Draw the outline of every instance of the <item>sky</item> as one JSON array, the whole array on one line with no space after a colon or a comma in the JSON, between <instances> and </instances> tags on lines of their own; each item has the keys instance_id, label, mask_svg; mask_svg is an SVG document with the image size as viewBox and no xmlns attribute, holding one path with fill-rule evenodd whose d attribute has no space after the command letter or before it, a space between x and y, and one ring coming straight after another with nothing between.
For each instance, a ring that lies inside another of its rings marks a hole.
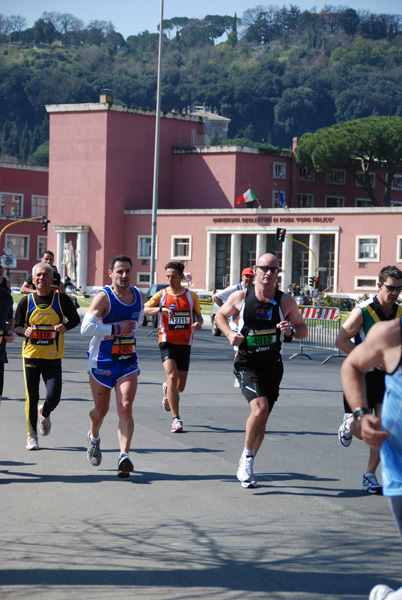
<instances>
[{"instance_id":1,"label":"sky","mask_svg":"<svg viewBox=\"0 0 402 600\"><path fill-rule=\"evenodd\" d=\"M274 5L278 7L296 5L302 10L321 11L326 1L316 3L312 0L218 0L202 0L197 3L178 0L144 0L120 0L115 4L109 0L51 0L3 0L0 4L0 14L4 16L19 15L26 18L29 28L45 12L69 13L83 20L85 25L94 20L112 21L116 31L120 33L126 38L130 35L136 35L146 30L156 34L160 19L161 5L163 1L164 11L164 19L170 19L174 17L204 18L208 14L228 15L233 16L235 12L239 18L245 10L261 5L266 6ZM352 8L356 10L368 10L374 13L402 14L401 0L382 0L379 4L378 0L345 0L339 1L327 1L328 5Z\"/></svg>"}]
</instances>

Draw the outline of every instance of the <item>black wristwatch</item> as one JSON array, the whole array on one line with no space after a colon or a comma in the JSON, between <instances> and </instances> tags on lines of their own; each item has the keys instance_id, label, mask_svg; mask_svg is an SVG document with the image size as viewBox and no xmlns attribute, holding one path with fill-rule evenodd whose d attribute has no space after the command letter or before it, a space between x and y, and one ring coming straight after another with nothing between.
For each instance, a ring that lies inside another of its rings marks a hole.
<instances>
[{"instance_id":1,"label":"black wristwatch","mask_svg":"<svg viewBox=\"0 0 402 600\"><path fill-rule=\"evenodd\" d=\"M159 308L159 312L162 313L163 309L163 306L160 306Z\"/></svg>"},{"instance_id":2,"label":"black wristwatch","mask_svg":"<svg viewBox=\"0 0 402 600\"><path fill-rule=\"evenodd\" d=\"M353 411L354 420L360 422L363 416L363 415L372 413L371 412L370 409L369 409L365 407L359 407Z\"/></svg>"}]
</instances>

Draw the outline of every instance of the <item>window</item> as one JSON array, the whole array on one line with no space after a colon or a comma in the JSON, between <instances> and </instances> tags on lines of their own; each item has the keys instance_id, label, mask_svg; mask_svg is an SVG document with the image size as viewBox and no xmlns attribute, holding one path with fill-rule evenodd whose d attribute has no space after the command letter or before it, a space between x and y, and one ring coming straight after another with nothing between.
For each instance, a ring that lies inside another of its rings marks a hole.
<instances>
[{"instance_id":1,"label":"window","mask_svg":"<svg viewBox=\"0 0 402 600\"><path fill-rule=\"evenodd\" d=\"M298 179L302 181L306 181L313 182L315 178L314 175L314 171L311 170L306 167L299 167L298 172Z\"/></svg>"},{"instance_id":2,"label":"window","mask_svg":"<svg viewBox=\"0 0 402 600\"><path fill-rule=\"evenodd\" d=\"M312 194L298 194L297 199L297 207L300 208L306 208L304 207L310 208L314 206L314 199Z\"/></svg>"},{"instance_id":3,"label":"window","mask_svg":"<svg viewBox=\"0 0 402 600\"><path fill-rule=\"evenodd\" d=\"M148 272L137 272L137 285L141 287L149 287L150 285L150 273Z\"/></svg>"},{"instance_id":4,"label":"window","mask_svg":"<svg viewBox=\"0 0 402 600\"><path fill-rule=\"evenodd\" d=\"M355 206L358 207L371 207L373 206L371 200L367 199L360 198L356 198L355 201Z\"/></svg>"},{"instance_id":5,"label":"window","mask_svg":"<svg viewBox=\"0 0 402 600\"><path fill-rule=\"evenodd\" d=\"M279 197L279 193L276 189L273 192L273 208L282 208L287 205L286 204L286 194L284 191L280 190L281 195L282 199L282 205L281 205Z\"/></svg>"},{"instance_id":6,"label":"window","mask_svg":"<svg viewBox=\"0 0 402 600\"><path fill-rule=\"evenodd\" d=\"M151 246L152 240L151 236L140 236L142 235L138 236L138 258L141 259L145 259L150 258L151 254Z\"/></svg>"},{"instance_id":7,"label":"window","mask_svg":"<svg viewBox=\"0 0 402 600\"><path fill-rule=\"evenodd\" d=\"M37 241L37 258L39 262L44 252L47 248L47 237L42 236L38 236Z\"/></svg>"},{"instance_id":8,"label":"window","mask_svg":"<svg viewBox=\"0 0 402 600\"><path fill-rule=\"evenodd\" d=\"M14 235L6 234L6 246L12 246L14 254L18 259L29 259L29 237L24 235Z\"/></svg>"},{"instance_id":9,"label":"window","mask_svg":"<svg viewBox=\"0 0 402 600\"><path fill-rule=\"evenodd\" d=\"M32 212L31 216L33 217L48 216L48 198L45 196L36 196L32 195Z\"/></svg>"},{"instance_id":10,"label":"window","mask_svg":"<svg viewBox=\"0 0 402 600\"><path fill-rule=\"evenodd\" d=\"M344 197L340 197L326 196L325 199L325 206L329 208L345 207L344 206Z\"/></svg>"},{"instance_id":11,"label":"window","mask_svg":"<svg viewBox=\"0 0 402 600\"><path fill-rule=\"evenodd\" d=\"M369 238L360 236L357 236L356 241L356 261L371 262L379 262L379 237L375 236Z\"/></svg>"},{"instance_id":12,"label":"window","mask_svg":"<svg viewBox=\"0 0 402 600\"><path fill-rule=\"evenodd\" d=\"M286 163L284 163L274 162L274 178L286 179Z\"/></svg>"},{"instance_id":13,"label":"window","mask_svg":"<svg viewBox=\"0 0 402 600\"><path fill-rule=\"evenodd\" d=\"M27 281L28 277L28 272L26 271L22 271L10 270L9 279L11 287L13 287L20 288L25 281Z\"/></svg>"},{"instance_id":14,"label":"window","mask_svg":"<svg viewBox=\"0 0 402 600\"><path fill-rule=\"evenodd\" d=\"M397 241L397 261L400 262L402 261L402 236L398 236Z\"/></svg>"},{"instance_id":15,"label":"window","mask_svg":"<svg viewBox=\"0 0 402 600\"><path fill-rule=\"evenodd\" d=\"M11 217L21 217L23 214L23 194L15 194L1 193L1 215Z\"/></svg>"},{"instance_id":16,"label":"window","mask_svg":"<svg viewBox=\"0 0 402 600\"><path fill-rule=\"evenodd\" d=\"M402 190L402 175L394 175L393 179L392 180L391 189L394 190Z\"/></svg>"},{"instance_id":17,"label":"window","mask_svg":"<svg viewBox=\"0 0 402 600\"><path fill-rule=\"evenodd\" d=\"M368 176L371 188L374 188L375 184L375 173L371 172L368 173L363 171L358 171L356 174L356 186L358 187L362 187L362 182L364 177Z\"/></svg>"},{"instance_id":18,"label":"window","mask_svg":"<svg viewBox=\"0 0 402 600\"><path fill-rule=\"evenodd\" d=\"M326 173L326 183L342 185L345 185L345 170L343 169L331 169L333 170L328 170Z\"/></svg>"},{"instance_id":19,"label":"window","mask_svg":"<svg viewBox=\"0 0 402 600\"><path fill-rule=\"evenodd\" d=\"M191 260L191 236L180 237L172 236L172 258L181 260L186 259Z\"/></svg>"},{"instance_id":20,"label":"window","mask_svg":"<svg viewBox=\"0 0 402 600\"><path fill-rule=\"evenodd\" d=\"M373 278L366 278L356 277L355 280L355 289L358 290L377 290L377 279Z\"/></svg>"}]
</instances>

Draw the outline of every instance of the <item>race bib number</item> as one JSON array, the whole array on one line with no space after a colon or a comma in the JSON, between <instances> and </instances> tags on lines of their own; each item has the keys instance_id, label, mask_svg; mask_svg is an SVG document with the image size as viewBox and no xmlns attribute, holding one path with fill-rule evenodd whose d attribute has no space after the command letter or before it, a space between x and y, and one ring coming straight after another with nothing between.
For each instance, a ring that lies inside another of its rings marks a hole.
<instances>
[{"instance_id":1,"label":"race bib number","mask_svg":"<svg viewBox=\"0 0 402 600\"><path fill-rule=\"evenodd\" d=\"M120 336L113 339L112 354L112 360L120 361L125 360L130 358L134 355L136 351L135 344L135 339L131 336Z\"/></svg>"},{"instance_id":2,"label":"race bib number","mask_svg":"<svg viewBox=\"0 0 402 600\"><path fill-rule=\"evenodd\" d=\"M53 344L56 338L56 332L54 329L53 325L32 325L32 329L31 342L34 345L48 346Z\"/></svg>"},{"instance_id":3,"label":"race bib number","mask_svg":"<svg viewBox=\"0 0 402 600\"><path fill-rule=\"evenodd\" d=\"M248 352L258 352L263 351L269 349L272 345L276 344L277 339L277 335L276 328L272 330L249 330L247 337L247 348Z\"/></svg>"},{"instance_id":4,"label":"race bib number","mask_svg":"<svg viewBox=\"0 0 402 600\"><path fill-rule=\"evenodd\" d=\"M172 330L185 329L189 329L190 325L190 311L175 311L173 314L173 318L169 320L169 329Z\"/></svg>"}]
</instances>

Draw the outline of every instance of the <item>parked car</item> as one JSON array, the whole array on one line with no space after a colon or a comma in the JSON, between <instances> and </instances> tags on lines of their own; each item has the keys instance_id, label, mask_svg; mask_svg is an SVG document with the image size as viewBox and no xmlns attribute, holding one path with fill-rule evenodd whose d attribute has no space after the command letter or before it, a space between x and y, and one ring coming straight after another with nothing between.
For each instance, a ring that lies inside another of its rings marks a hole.
<instances>
[{"instance_id":1,"label":"parked car","mask_svg":"<svg viewBox=\"0 0 402 600\"><path fill-rule=\"evenodd\" d=\"M212 296L208 294L198 294L197 293L200 304L211 305L212 303Z\"/></svg>"},{"instance_id":2,"label":"parked car","mask_svg":"<svg viewBox=\"0 0 402 600\"><path fill-rule=\"evenodd\" d=\"M145 302L147 301L154 295L159 291L168 287L168 284L153 284L148 290L145 295L146 297ZM155 329L158 325L159 314L152 316L144 316L141 323L142 326L147 326L150 321Z\"/></svg>"},{"instance_id":3,"label":"parked car","mask_svg":"<svg viewBox=\"0 0 402 600\"><path fill-rule=\"evenodd\" d=\"M220 307L214 302L213 302L210 315L211 323L211 332L213 336L220 336L222 332L216 324L215 319L215 315L217 311L218 311Z\"/></svg>"}]
</instances>

